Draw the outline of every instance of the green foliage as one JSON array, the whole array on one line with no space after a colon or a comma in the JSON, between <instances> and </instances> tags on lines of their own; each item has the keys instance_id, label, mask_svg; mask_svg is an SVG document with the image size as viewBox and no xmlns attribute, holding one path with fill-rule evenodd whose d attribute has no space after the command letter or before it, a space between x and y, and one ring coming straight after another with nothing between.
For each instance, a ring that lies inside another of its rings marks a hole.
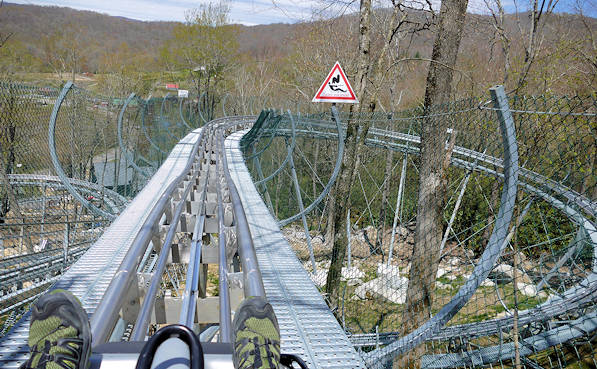
<instances>
[{"instance_id":1,"label":"green foliage","mask_svg":"<svg viewBox=\"0 0 597 369\"><path fill-rule=\"evenodd\" d=\"M98 90L103 94L109 96L125 96L133 92L140 96L147 94L151 91L154 80L143 71L146 61L144 57L136 53L125 43L122 43L116 51L105 53L102 58L102 73L98 77Z\"/></svg>"},{"instance_id":2,"label":"green foliage","mask_svg":"<svg viewBox=\"0 0 597 369\"><path fill-rule=\"evenodd\" d=\"M209 3L186 13L186 23L176 25L173 30L172 39L166 42L160 52L160 58L169 71L184 71L195 92L199 95L205 92L208 104L216 105L214 95L225 80L228 71L238 50L237 34L238 30L236 26L228 24L229 8L225 3Z\"/></svg>"},{"instance_id":3,"label":"green foliage","mask_svg":"<svg viewBox=\"0 0 597 369\"><path fill-rule=\"evenodd\" d=\"M29 53L24 44L15 40L8 40L0 49L0 76L16 72L36 70L40 68L40 62L38 58Z\"/></svg>"}]
</instances>

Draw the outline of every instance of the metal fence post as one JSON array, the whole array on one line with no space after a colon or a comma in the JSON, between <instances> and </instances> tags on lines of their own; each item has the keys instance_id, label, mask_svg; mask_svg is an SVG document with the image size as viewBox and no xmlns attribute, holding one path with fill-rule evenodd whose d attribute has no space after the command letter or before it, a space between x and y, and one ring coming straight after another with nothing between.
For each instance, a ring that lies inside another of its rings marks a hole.
<instances>
[{"instance_id":1,"label":"metal fence post","mask_svg":"<svg viewBox=\"0 0 597 369\"><path fill-rule=\"evenodd\" d=\"M310 258L312 265L313 273L316 273L316 265L314 257L314 253L313 248L311 243L311 239L304 209L304 206L296 172L292 152L289 155L289 162L292 176L294 184L295 192L297 199L304 229L308 248L310 253ZM295 124L291 114L289 114L294 133Z\"/></svg>"},{"instance_id":2,"label":"metal fence post","mask_svg":"<svg viewBox=\"0 0 597 369\"><path fill-rule=\"evenodd\" d=\"M393 222L391 238L390 243L388 260L387 265L391 265L391 261L393 256L393 250L395 238L397 222L400 216L400 222L402 225L402 217L401 210L402 200L404 189L407 164L408 153L404 153L403 160L399 185L399 189L396 204L395 212Z\"/></svg>"},{"instance_id":3,"label":"metal fence post","mask_svg":"<svg viewBox=\"0 0 597 369\"><path fill-rule=\"evenodd\" d=\"M68 253L70 234L70 223L67 215L67 220L65 225L64 236L63 246L64 260L63 258L64 269L68 268L67 267L68 257Z\"/></svg>"}]
</instances>

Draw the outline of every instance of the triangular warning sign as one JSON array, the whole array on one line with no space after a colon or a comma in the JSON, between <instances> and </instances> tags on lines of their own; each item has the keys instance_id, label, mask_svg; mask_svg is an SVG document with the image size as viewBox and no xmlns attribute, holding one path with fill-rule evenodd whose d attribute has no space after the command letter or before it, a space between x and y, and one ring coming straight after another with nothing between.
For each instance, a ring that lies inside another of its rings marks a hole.
<instances>
[{"instance_id":1,"label":"triangular warning sign","mask_svg":"<svg viewBox=\"0 0 597 369\"><path fill-rule=\"evenodd\" d=\"M359 102L353 91L353 90L342 68L337 61L334 66L319 89L312 102L321 102L344 103L357 103Z\"/></svg>"}]
</instances>

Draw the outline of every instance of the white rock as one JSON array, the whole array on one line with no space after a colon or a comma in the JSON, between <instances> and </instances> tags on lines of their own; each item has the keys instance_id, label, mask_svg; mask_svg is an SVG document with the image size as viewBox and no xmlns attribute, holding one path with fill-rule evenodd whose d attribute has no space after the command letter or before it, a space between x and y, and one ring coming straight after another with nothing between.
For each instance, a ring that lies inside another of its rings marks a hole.
<instances>
[{"instance_id":1,"label":"white rock","mask_svg":"<svg viewBox=\"0 0 597 369\"><path fill-rule=\"evenodd\" d=\"M513 273L514 269L512 266L505 264L500 264L493 269L493 271L500 272L506 275L511 278L513 278Z\"/></svg>"},{"instance_id":2,"label":"white rock","mask_svg":"<svg viewBox=\"0 0 597 369\"><path fill-rule=\"evenodd\" d=\"M447 271L443 268L439 267L437 273L436 278L439 278L447 274Z\"/></svg>"},{"instance_id":3,"label":"white rock","mask_svg":"<svg viewBox=\"0 0 597 369\"><path fill-rule=\"evenodd\" d=\"M518 290L524 295L530 297L535 297L538 295L542 296L540 295L542 294L537 292L536 285L535 285L523 283L517 283ZM546 294L542 291L544 295Z\"/></svg>"},{"instance_id":4,"label":"white rock","mask_svg":"<svg viewBox=\"0 0 597 369\"><path fill-rule=\"evenodd\" d=\"M480 286L483 287L494 287L495 285L495 283L489 279L485 279L481 284Z\"/></svg>"},{"instance_id":5,"label":"white rock","mask_svg":"<svg viewBox=\"0 0 597 369\"><path fill-rule=\"evenodd\" d=\"M493 271L502 273L509 277L511 279L515 278L514 277L514 269L511 265L505 264L500 264L493 269ZM518 279L519 283L531 284L532 280L525 271L518 269Z\"/></svg>"},{"instance_id":6,"label":"white rock","mask_svg":"<svg viewBox=\"0 0 597 369\"><path fill-rule=\"evenodd\" d=\"M346 268L348 267L343 267L341 272L342 276L342 280L346 280L361 279L365 277L365 273L356 267Z\"/></svg>"},{"instance_id":7,"label":"white rock","mask_svg":"<svg viewBox=\"0 0 597 369\"><path fill-rule=\"evenodd\" d=\"M323 262L316 263L318 269L322 268L325 269L329 269L331 265L331 261L329 260L325 260L327 261L321 261Z\"/></svg>"},{"instance_id":8,"label":"white rock","mask_svg":"<svg viewBox=\"0 0 597 369\"><path fill-rule=\"evenodd\" d=\"M512 314L506 311L503 311L499 313L496 316L496 318L501 318L508 317L512 316Z\"/></svg>"},{"instance_id":9,"label":"white rock","mask_svg":"<svg viewBox=\"0 0 597 369\"><path fill-rule=\"evenodd\" d=\"M384 282L387 286L393 289L404 289L405 293L408 286L408 278L397 275L393 275L387 274L388 275L383 275L380 277Z\"/></svg>"},{"instance_id":10,"label":"white rock","mask_svg":"<svg viewBox=\"0 0 597 369\"><path fill-rule=\"evenodd\" d=\"M363 283L362 279L361 279L355 278L357 279L351 279L347 281L347 285L352 286L357 286L363 284Z\"/></svg>"},{"instance_id":11,"label":"white rock","mask_svg":"<svg viewBox=\"0 0 597 369\"><path fill-rule=\"evenodd\" d=\"M406 291L408 284L408 279L401 277L407 282L400 284L404 287L398 289L392 288L383 277L380 277L365 283L355 289L355 294L361 299L366 299L368 294L374 298L382 298L396 304L403 304L406 299Z\"/></svg>"},{"instance_id":12,"label":"white rock","mask_svg":"<svg viewBox=\"0 0 597 369\"><path fill-rule=\"evenodd\" d=\"M362 280L365 276L365 273L360 270L356 267L347 268L343 267L341 274L341 281L348 281L348 285L352 286L362 284ZM319 266L316 273L311 273L310 276L313 282L319 287L323 287L327 281L328 269L320 267Z\"/></svg>"},{"instance_id":13,"label":"white rock","mask_svg":"<svg viewBox=\"0 0 597 369\"><path fill-rule=\"evenodd\" d=\"M328 271L327 269L318 269L316 273L309 274L312 280L318 287L322 287L326 284Z\"/></svg>"},{"instance_id":14,"label":"white rock","mask_svg":"<svg viewBox=\"0 0 597 369\"><path fill-rule=\"evenodd\" d=\"M378 276L390 274L395 275L399 275L400 270L398 266L393 264L389 265L388 265L384 263L378 263L377 268L377 274Z\"/></svg>"}]
</instances>

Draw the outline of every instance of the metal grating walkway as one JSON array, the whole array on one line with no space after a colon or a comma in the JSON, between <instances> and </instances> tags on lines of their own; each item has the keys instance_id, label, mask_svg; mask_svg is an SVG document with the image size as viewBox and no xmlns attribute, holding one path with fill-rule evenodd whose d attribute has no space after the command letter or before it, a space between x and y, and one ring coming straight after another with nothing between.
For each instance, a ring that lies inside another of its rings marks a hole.
<instances>
[{"instance_id":1,"label":"metal grating walkway","mask_svg":"<svg viewBox=\"0 0 597 369\"><path fill-rule=\"evenodd\" d=\"M111 225L100 238L58 281L52 288L69 290L81 300L89 316L92 315L111 281L150 210L158 200L167 186L183 171L187 163L194 144L199 137L200 129L196 129L185 137L175 146L166 160L143 189ZM27 342L29 326L29 312L7 334L0 339L0 368L17 368L28 354Z\"/></svg>"},{"instance_id":2,"label":"metal grating walkway","mask_svg":"<svg viewBox=\"0 0 597 369\"><path fill-rule=\"evenodd\" d=\"M305 360L309 368L365 368L363 361L357 353L310 278L281 232L278 224L269 212L251 179L239 146L240 139L248 131L244 130L233 134L226 139L225 146L230 173L239 191L252 236L267 297L274 309L279 322L282 340L282 352L296 354Z\"/></svg>"}]
</instances>

